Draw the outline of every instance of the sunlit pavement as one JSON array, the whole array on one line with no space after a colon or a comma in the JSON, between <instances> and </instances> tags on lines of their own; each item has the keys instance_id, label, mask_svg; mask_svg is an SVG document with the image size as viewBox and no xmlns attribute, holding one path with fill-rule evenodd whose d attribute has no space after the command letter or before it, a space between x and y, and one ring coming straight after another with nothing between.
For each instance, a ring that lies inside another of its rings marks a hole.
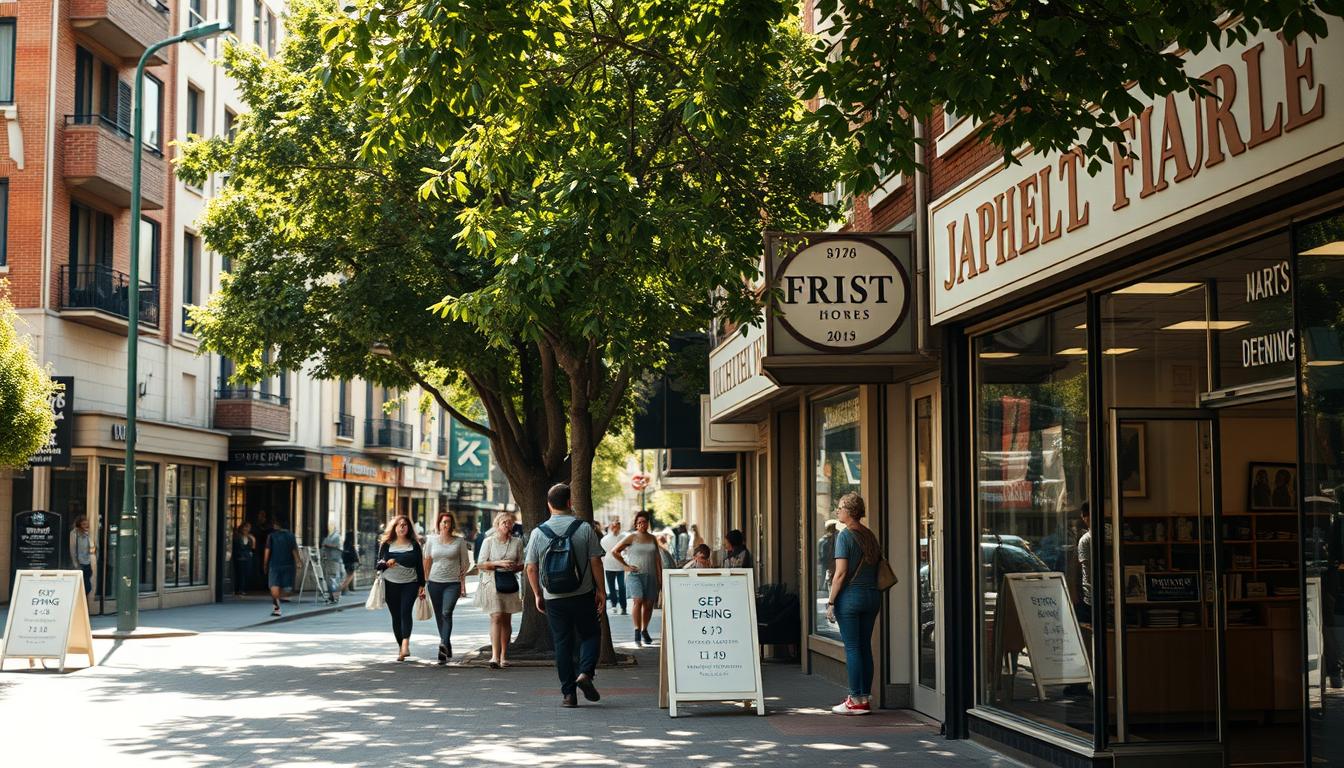
<instances>
[{"instance_id":1,"label":"sunlit pavement","mask_svg":"<svg viewBox=\"0 0 1344 768\"><path fill-rule=\"evenodd\" d=\"M518 667L497 671L476 667L439 667L432 663L436 645L429 622L417 623L413 661L397 663L387 614L358 608L233 631L206 631L194 637L95 643L100 667L63 675L24 672L11 661L0 676L0 719L7 731L5 764L20 765L30 760L52 765L229 765L624 766L695 766L699 768L800 765L818 767L1016 765L971 743L945 741L928 722L903 711L883 711L868 717L842 718L826 711L844 692L819 678L800 675L794 665L767 664L763 671L770 715L763 718L730 704L691 705L675 720L656 707L657 651L617 642L639 658L639 666L598 671L602 702L562 710L553 668ZM454 646L462 652L486 642L486 618L465 602L459 607ZM612 617L617 640L631 636L628 617ZM173 623L167 611L145 614L146 623ZM215 606L250 619L251 606Z\"/></svg>"}]
</instances>

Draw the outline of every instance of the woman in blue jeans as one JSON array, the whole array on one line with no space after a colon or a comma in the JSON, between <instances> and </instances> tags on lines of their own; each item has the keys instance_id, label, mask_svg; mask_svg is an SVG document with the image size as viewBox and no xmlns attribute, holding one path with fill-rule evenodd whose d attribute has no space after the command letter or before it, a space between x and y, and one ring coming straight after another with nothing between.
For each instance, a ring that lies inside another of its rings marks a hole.
<instances>
[{"instance_id":1,"label":"woman in blue jeans","mask_svg":"<svg viewBox=\"0 0 1344 768\"><path fill-rule=\"evenodd\" d=\"M843 495L837 504L837 517L842 527L835 540L835 566L827 607L827 620L838 625L845 649L849 693L846 700L832 709L833 713L845 715L865 715L871 713L870 698L874 667L871 639L880 606L880 593L876 584L877 566L881 557L880 545L872 531L863 525L862 520L866 513L864 501L857 492Z\"/></svg>"}]
</instances>

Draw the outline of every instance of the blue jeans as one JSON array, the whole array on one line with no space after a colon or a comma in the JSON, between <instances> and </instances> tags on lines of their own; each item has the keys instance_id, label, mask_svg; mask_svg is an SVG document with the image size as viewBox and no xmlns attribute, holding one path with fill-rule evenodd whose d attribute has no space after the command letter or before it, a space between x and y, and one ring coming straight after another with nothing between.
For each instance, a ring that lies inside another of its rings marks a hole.
<instances>
[{"instance_id":1,"label":"blue jeans","mask_svg":"<svg viewBox=\"0 0 1344 768\"><path fill-rule=\"evenodd\" d=\"M452 656L451 637L453 626L453 616L456 605L461 595L462 587L461 582L442 582L428 581L427 590L434 613L435 620L439 631L440 645L445 647L447 655Z\"/></svg>"},{"instance_id":2,"label":"blue jeans","mask_svg":"<svg viewBox=\"0 0 1344 768\"><path fill-rule=\"evenodd\" d=\"M867 587L846 586L836 599L835 614L845 651L850 696L870 696L874 671L874 662L871 639L880 607L880 593L875 588Z\"/></svg>"},{"instance_id":3,"label":"blue jeans","mask_svg":"<svg viewBox=\"0 0 1344 768\"><path fill-rule=\"evenodd\" d=\"M554 643L556 665L563 696L574 695L576 674L586 674L593 678L598 660L601 631L594 594L589 592L584 594L570 597L545 600L545 610ZM576 673L574 654L574 634L578 634L578 669Z\"/></svg>"},{"instance_id":4,"label":"blue jeans","mask_svg":"<svg viewBox=\"0 0 1344 768\"><path fill-rule=\"evenodd\" d=\"M625 571L621 570L613 571L605 570L608 600L613 607L618 607L625 611L627 606Z\"/></svg>"}]
</instances>

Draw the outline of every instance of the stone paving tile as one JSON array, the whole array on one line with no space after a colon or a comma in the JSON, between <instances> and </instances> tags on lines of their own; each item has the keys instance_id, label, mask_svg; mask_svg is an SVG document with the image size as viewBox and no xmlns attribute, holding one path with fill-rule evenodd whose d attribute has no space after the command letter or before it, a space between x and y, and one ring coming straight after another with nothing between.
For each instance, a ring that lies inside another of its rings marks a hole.
<instances>
[{"instance_id":1,"label":"stone paving tile","mask_svg":"<svg viewBox=\"0 0 1344 768\"><path fill-rule=\"evenodd\" d=\"M866 718L838 718L825 712L844 692L822 678L803 676L792 665L766 664L763 671L770 714L766 718L730 704L694 704L674 721L656 706L657 650L621 646L638 657L638 666L599 670L603 701L562 710L553 668L517 667L501 670L434 665L434 640L426 623L417 623L412 663L396 663L387 614L356 609L234 631L208 631L193 637L125 642L95 641L101 666L65 675L20 672L0 675L0 722L23 729L16 758L30 757L46 764L206 766L486 766L538 768L565 766L744 768L791 766L848 768L1017 765L974 744L942 740L934 725L908 712L881 712ZM463 603L459 608L454 647L471 648L487 640L487 619ZM619 638L627 618L612 617Z\"/></svg>"}]
</instances>

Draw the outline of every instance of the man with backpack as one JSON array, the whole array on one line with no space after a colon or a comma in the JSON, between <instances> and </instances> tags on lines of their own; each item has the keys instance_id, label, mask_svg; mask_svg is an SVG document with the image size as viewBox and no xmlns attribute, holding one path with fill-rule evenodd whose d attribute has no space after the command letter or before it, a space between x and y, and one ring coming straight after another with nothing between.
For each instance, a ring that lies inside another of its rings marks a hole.
<instances>
[{"instance_id":1,"label":"man with backpack","mask_svg":"<svg viewBox=\"0 0 1344 768\"><path fill-rule=\"evenodd\" d=\"M593 682L600 649L601 632L599 614L603 610L606 597L602 581L593 575L602 572L602 549L592 526L576 518L570 509L570 487L560 482L549 490L547 500L551 517L532 532L525 554L526 573L538 610L546 613L552 636L564 707L577 707L576 687L588 701L599 701L600 695ZM579 640L579 669L576 675L573 654L575 633Z\"/></svg>"}]
</instances>

